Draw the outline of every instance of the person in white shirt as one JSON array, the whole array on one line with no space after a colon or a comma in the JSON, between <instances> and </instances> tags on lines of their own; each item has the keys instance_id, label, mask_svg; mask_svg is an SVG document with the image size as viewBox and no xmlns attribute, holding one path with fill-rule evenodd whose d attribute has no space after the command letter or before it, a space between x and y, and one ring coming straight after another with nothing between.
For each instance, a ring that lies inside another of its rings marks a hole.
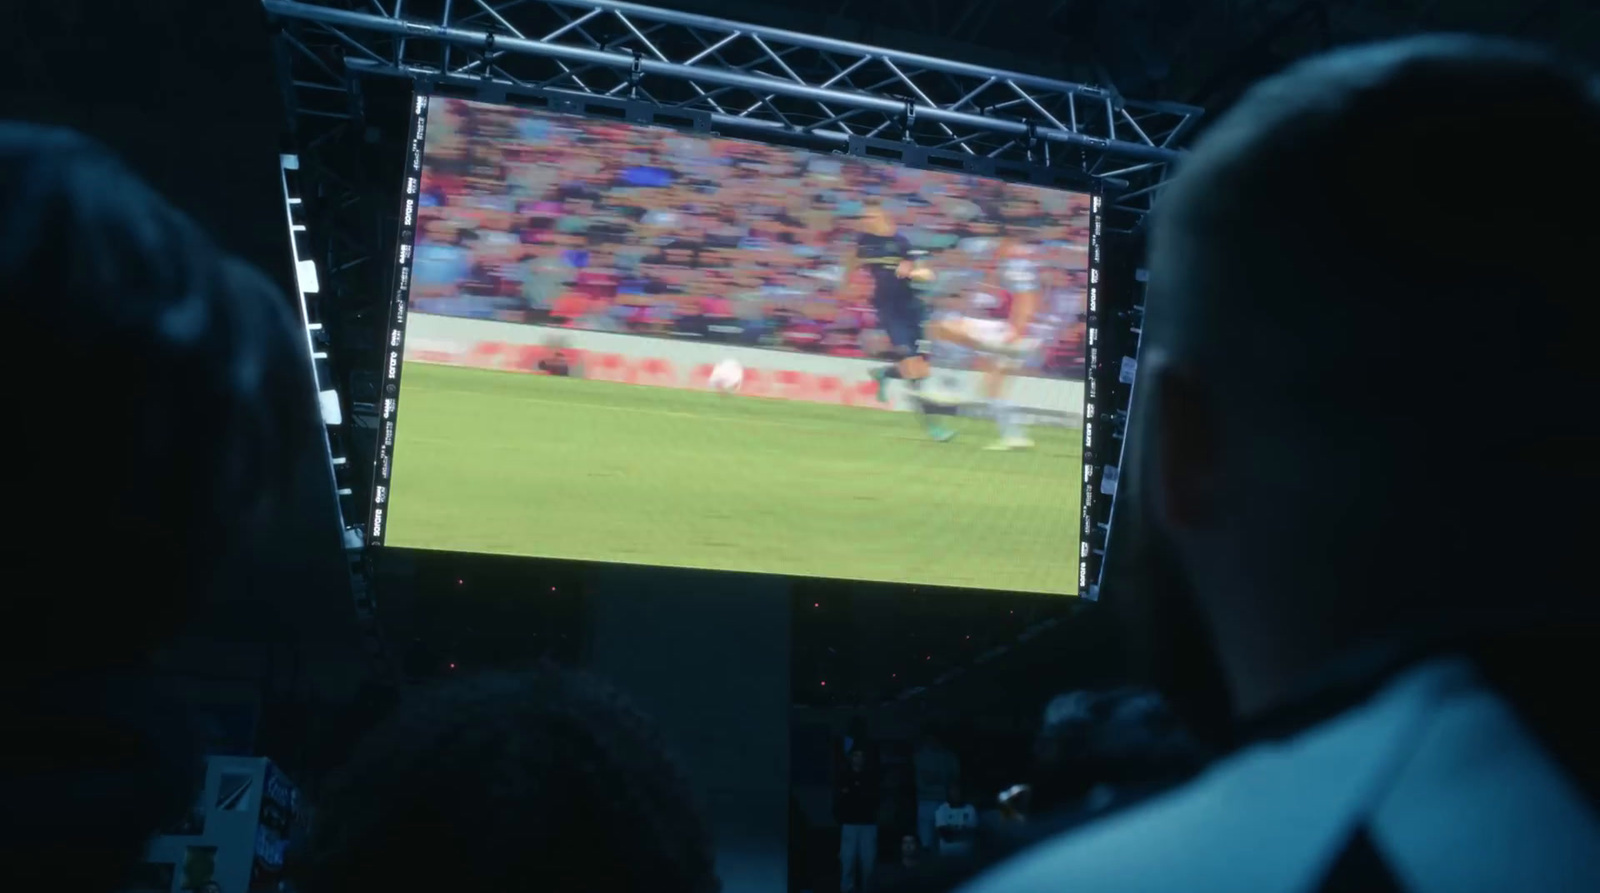
<instances>
[{"instance_id":1,"label":"person in white shirt","mask_svg":"<svg viewBox=\"0 0 1600 893\"><path fill-rule=\"evenodd\" d=\"M1327 893L1331 891L1600 891L1600 732L1572 682L1597 676L1597 603L1592 594L1597 421L1592 289L1574 288L1571 266L1600 254L1600 164L1577 164L1553 190L1509 182L1486 198L1472 185L1511 140L1533 133L1571 159L1600 159L1600 85L1594 75L1528 46L1480 38L1426 36L1323 55L1256 86L1203 135L1163 194L1151 222L1148 290L1135 387L1101 597L1109 604L1191 606L1214 652L1234 717L1235 749L1189 783L1024 851L963 886L964 893ZM1510 413L1463 431L1492 406ZM1496 345L1492 371L1480 365L1486 344Z\"/></svg>"},{"instance_id":2,"label":"person in white shirt","mask_svg":"<svg viewBox=\"0 0 1600 893\"><path fill-rule=\"evenodd\" d=\"M946 800L936 810L935 823L940 855L964 854L972 851L978 827L979 817L975 807L965 800L959 784L951 784L948 789Z\"/></svg>"},{"instance_id":3,"label":"person in white shirt","mask_svg":"<svg viewBox=\"0 0 1600 893\"><path fill-rule=\"evenodd\" d=\"M940 741L936 729L930 726L924 730L924 736L913 755L917 804L917 836L922 849L933 850L937 842L935 819L937 810L944 803L951 785L960 782L960 767L958 757Z\"/></svg>"}]
</instances>

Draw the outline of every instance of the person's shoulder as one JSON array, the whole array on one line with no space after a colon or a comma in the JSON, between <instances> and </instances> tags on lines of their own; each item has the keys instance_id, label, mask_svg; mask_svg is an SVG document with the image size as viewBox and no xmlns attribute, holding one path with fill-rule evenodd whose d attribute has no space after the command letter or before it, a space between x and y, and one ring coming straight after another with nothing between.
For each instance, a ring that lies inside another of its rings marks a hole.
<instances>
[{"instance_id":1,"label":"person's shoulder","mask_svg":"<svg viewBox=\"0 0 1600 893\"><path fill-rule=\"evenodd\" d=\"M68 164L88 158L111 161L113 157L108 150L88 137L68 129L15 121L0 121L0 158L10 163L26 159L32 159L58 166Z\"/></svg>"},{"instance_id":2,"label":"person's shoulder","mask_svg":"<svg viewBox=\"0 0 1600 893\"><path fill-rule=\"evenodd\" d=\"M1274 891L1314 889L1355 840L1376 840L1389 863L1405 872L1453 868L1477 877L1529 871L1538 863L1538 883L1505 882L1512 889L1600 889L1600 866L1561 856L1593 850L1600 842L1594 814L1560 793L1560 783L1520 759L1496 759L1494 767L1475 764L1486 745L1502 755L1531 753L1507 707L1459 663L1443 662L1404 675L1374 698L1292 738L1261 743L1230 757L1188 785L1037 845L987 871L961 889L967 892L1054 890L1066 875L1080 891ZM1551 817L1559 819L1561 841L1550 842ZM1482 842L1462 847L1457 829ZM1432 851L1444 846L1461 847L1455 855ZM1497 777L1510 772L1523 773L1514 783ZM1447 838L1436 833L1442 825L1453 829ZM1469 885L1498 890L1499 883ZM1572 886L1573 877L1593 886Z\"/></svg>"}]
</instances>

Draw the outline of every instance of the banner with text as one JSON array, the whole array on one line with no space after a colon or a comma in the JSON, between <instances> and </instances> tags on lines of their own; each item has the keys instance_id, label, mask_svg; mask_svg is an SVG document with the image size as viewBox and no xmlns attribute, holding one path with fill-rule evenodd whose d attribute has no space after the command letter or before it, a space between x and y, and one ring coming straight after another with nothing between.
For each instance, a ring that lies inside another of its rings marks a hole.
<instances>
[{"instance_id":1,"label":"banner with text","mask_svg":"<svg viewBox=\"0 0 1600 893\"><path fill-rule=\"evenodd\" d=\"M540 374L559 358L585 379L685 389L707 390L711 367L729 358L745 367L745 379L740 395L895 410L912 409L902 387L892 387L888 405L877 401L877 386L868 373L884 364L880 361L758 349L655 337L556 328L495 321L412 313L407 324L404 353L406 361ZM1039 422L1076 426L1082 424L1083 382L1021 376L1009 383L1007 398ZM980 373L963 370L937 370L936 388L977 399Z\"/></svg>"}]
</instances>

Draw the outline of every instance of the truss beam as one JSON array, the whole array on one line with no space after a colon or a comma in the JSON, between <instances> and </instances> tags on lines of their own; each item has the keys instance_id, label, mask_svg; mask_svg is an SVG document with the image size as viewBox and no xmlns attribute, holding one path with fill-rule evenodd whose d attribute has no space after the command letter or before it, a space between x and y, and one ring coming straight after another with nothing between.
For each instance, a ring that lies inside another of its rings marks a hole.
<instances>
[{"instance_id":1,"label":"truss beam","mask_svg":"<svg viewBox=\"0 0 1600 893\"><path fill-rule=\"evenodd\" d=\"M460 86L463 82L629 99L708 115L719 131L740 129L841 143L860 137L897 138L905 143L1003 162L1070 168L1106 183L1113 209L1142 216L1180 150L1180 142L1199 118L1200 109L1179 104L1125 99L1114 90L793 32L609 0L456 0L447 3L377 2L351 9L339 0L262 0L265 11L285 24L298 93L306 97L324 87L344 87L357 74L386 74ZM314 98L302 105L301 116L336 119L347 110Z\"/></svg>"}]
</instances>

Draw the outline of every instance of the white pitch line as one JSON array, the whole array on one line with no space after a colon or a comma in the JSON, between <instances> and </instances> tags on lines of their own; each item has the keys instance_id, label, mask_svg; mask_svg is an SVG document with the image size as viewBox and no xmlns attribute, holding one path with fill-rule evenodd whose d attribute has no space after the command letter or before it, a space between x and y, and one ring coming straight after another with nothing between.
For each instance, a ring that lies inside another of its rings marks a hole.
<instances>
[{"instance_id":1,"label":"white pitch line","mask_svg":"<svg viewBox=\"0 0 1600 893\"><path fill-rule=\"evenodd\" d=\"M725 415L696 413L644 407L632 407L593 403L579 400L560 400L520 395L512 398L517 401L564 407L579 407L617 412L642 413L667 417L703 420L712 420L818 431L823 430L823 426L802 424L790 421L764 418L745 418ZM477 391L424 385L424 393L456 394L466 396L489 396Z\"/></svg>"}]
</instances>

